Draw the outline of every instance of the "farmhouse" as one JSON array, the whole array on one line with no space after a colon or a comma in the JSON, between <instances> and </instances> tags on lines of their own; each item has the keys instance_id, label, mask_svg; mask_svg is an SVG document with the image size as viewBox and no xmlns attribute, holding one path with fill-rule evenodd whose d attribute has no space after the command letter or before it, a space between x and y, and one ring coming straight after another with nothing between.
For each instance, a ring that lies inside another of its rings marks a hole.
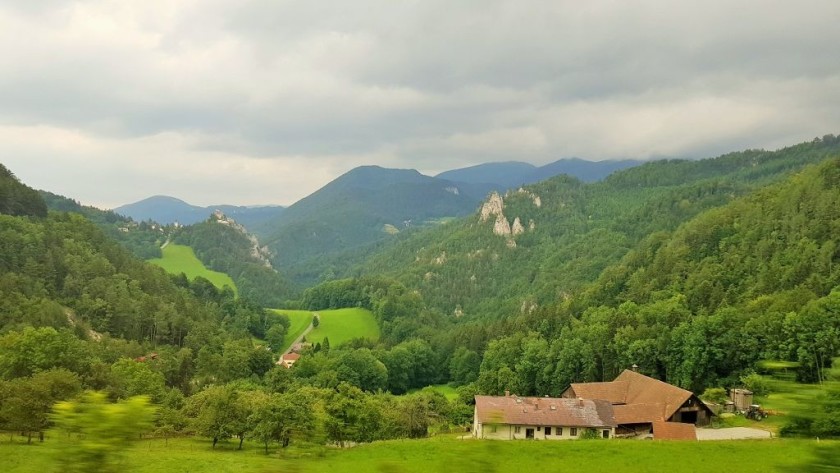
<instances>
[{"instance_id":1,"label":"farmhouse","mask_svg":"<svg viewBox=\"0 0 840 473\"><path fill-rule=\"evenodd\" d=\"M616 423L614 419L612 405L607 401L597 400L527 397L507 396L475 396L474 422L472 432L474 437L480 438L506 440L523 439L548 440L565 440L578 438L586 432L605 438L612 438L615 433Z\"/></svg>"},{"instance_id":2,"label":"farmhouse","mask_svg":"<svg viewBox=\"0 0 840 473\"><path fill-rule=\"evenodd\" d=\"M279 361L275 364L283 366L286 368L291 368L294 364L300 357L301 355L297 353L288 353L281 356Z\"/></svg>"},{"instance_id":3,"label":"farmhouse","mask_svg":"<svg viewBox=\"0 0 840 473\"><path fill-rule=\"evenodd\" d=\"M623 436L645 435L651 433L655 422L669 422L691 424L698 426L707 425L714 414L705 404L691 392L630 370L624 370L613 382L574 383L562 394L563 398L575 399L580 398L605 400L612 404L617 427L616 435Z\"/></svg>"}]
</instances>

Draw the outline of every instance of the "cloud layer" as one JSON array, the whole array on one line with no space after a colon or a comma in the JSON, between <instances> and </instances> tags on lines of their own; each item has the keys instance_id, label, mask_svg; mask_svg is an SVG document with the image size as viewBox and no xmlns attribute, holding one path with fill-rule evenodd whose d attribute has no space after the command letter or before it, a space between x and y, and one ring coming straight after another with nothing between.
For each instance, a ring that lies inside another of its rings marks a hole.
<instances>
[{"instance_id":1,"label":"cloud layer","mask_svg":"<svg viewBox=\"0 0 840 473\"><path fill-rule=\"evenodd\" d=\"M0 137L1 160L27 183L98 205L114 206L156 194L173 195L197 204L292 203L350 168L367 163L433 172L490 161L523 160L541 164L572 155L588 159L675 157L703 157L748 147L772 148L840 131L840 28L840 4L834 0L644 1L409 1L147 0L139 3L98 0L11 0L0 5Z\"/></svg>"}]
</instances>

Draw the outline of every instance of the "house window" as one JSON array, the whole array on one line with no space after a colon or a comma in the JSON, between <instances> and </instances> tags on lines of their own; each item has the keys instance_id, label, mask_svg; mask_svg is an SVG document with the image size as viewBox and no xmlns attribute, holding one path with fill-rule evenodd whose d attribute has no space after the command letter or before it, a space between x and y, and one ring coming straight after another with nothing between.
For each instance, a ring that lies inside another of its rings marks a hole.
<instances>
[{"instance_id":1,"label":"house window","mask_svg":"<svg viewBox=\"0 0 840 473\"><path fill-rule=\"evenodd\" d=\"M519 426L515 426L514 429L514 433L520 433L521 429L521 427Z\"/></svg>"},{"instance_id":2,"label":"house window","mask_svg":"<svg viewBox=\"0 0 840 473\"><path fill-rule=\"evenodd\" d=\"M546 427L545 430L545 435L550 437L552 429L551 427Z\"/></svg>"},{"instance_id":3,"label":"house window","mask_svg":"<svg viewBox=\"0 0 840 473\"><path fill-rule=\"evenodd\" d=\"M536 430L539 431L541 431L541 427L539 425Z\"/></svg>"},{"instance_id":4,"label":"house window","mask_svg":"<svg viewBox=\"0 0 840 473\"><path fill-rule=\"evenodd\" d=\"M610 438L610 430L603 430L602 433L602 437L606 439Z\"/></svg>"},{"instance_id":5,"label":"house window","mask_svg":"<svg viewBox=\"0 0 840 473\"><path fill-rule=\"evenodd\" d=\"M562 427L558 427L556 430L556 435L561 436L563 435L563 429Z\"/></svg>"},{"instance_id":6,"label":"house window","mask_svg":"<svg viewBox=\"0 0 840 473\"><path fill-rule=\"evenodd\" d=\"M577 436L577 428L572 427L571 429L570 427L570 436Z\"/></svg>"},{"instance_id":7,"label":"house window","mask_svg":"<svg viewBox=\"0 0 840 473\"><path fill-rule=\"evenodd\" d=\"M497 425L493 424L492 424L488 426L491 433L496 433L497 431Z\"/></svg>"}]
</instances>

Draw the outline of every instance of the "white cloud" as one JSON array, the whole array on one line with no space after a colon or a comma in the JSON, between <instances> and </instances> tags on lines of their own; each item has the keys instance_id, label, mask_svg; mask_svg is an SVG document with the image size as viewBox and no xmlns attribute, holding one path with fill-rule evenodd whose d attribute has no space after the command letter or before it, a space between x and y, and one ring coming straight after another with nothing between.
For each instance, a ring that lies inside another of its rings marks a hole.
<instances>
[{"instance_id":1,"label":"white cloud","mask_svg":"<svg viewBox=\"0 0 840 473\"><path fill-rule=\"evenodd\" d=\"M0 150L5 162L28 183L94 203L115 205L157 193L172 194L195 203L290 203L355 165L370 164L438 171L491 160L521 159L540 164L568 156L596 159L657 156L700 157L747 147L777 147L840 129L840 64L834 46L840 42L840 4L833 0L715 0L695 2L645 0L638 2L592 1L488 0L463 2L362 0L355 2L248 0L151 0L143 2L110 2L102 0L16 1L0 5L0 124ZM128 175L131 185L113 184Z\"/></svg>"}]
</instances>

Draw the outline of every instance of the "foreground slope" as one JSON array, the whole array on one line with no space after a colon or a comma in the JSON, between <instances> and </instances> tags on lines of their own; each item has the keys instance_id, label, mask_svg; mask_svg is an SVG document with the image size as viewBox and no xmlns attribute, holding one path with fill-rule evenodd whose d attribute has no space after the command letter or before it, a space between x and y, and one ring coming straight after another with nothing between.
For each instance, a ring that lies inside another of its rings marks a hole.
<instances>
[{"instance_id":1,"label":"foreground slope","mask_svg":"<svg viewBox=\"0 0 840 473\"><path fill-rule=\"evenodd\" d=\"M636 471L668 471L674 473L685 473L732 470L747 473L761 473L783 468L804 469L814 458L814 453L818 446L828 449L839 447L836 442L823 441L821 445L809 440L781 440L698 442L577 441L563 442L498 442L456 439L448 436L422 440L379 442L347 449L295 449L276 455L264 455L257 445L240 452L231 451L236 446L228 445L213 450L195 439L151 440L139 444L127 452L124 468L139 472L186 471L183 465L191 465L191 471L239 472L291 471L332 473L370 471L419 472L536 470L549 471L572 471L584 465L588 471L618 471L632 466ZM0 446L0 451L8 473L22 473L46 471L51 467L50 456L56 453L49 443L41 446L14 445L4 441ZM148 461L151 454L156 461Z\"/></svg>"}]
</instances>

